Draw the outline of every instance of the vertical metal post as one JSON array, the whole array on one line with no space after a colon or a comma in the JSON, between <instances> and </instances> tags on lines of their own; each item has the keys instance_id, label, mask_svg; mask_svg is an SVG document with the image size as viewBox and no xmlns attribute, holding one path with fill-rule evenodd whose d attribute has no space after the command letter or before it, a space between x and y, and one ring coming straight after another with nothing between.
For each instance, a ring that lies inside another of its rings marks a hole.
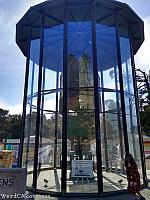
<instances>
[{"instance_id":1,"label":"vertical metal post","mask_svg":"<svg viewBox=\"0 0 150 200\"><path fill-rule=\"evenodd\" d=\"M28 89L28 83L29 71L30 55L30 46L31 38L32 28L30 27L28 38L28 49L27 53L26 66L25 78L24 93L23 105L22 120L22 127L20 140L19 153L18 167L20 167L21 169L22 165L22 160L23 152L24 140L25 128L26 112L27 95Z\"/></svg>"},{"instance_id":2,"label":"vertical metal post","mask_svg":"<svg viewBox=\"0 0 150 200\"><path fill-rule=\"evenodd\" d=\"M26 161L25 166L27 169L28 165L28 158L29 154L30 142L30 136L32 128L31 126L32 126L31 120L33 119L31 119L32 115L32 109L33 95L33 90L34 80L34 76L35 64L33 61L32 70L31 87L30 100L30 106L29 119L29 123L27 133L28 135L27 136L26 151Z\"/></svg>"},{"instance_id":3,"label":"vertical metal post","mask_svg":"<svg viewBox=\"0 0 150 200\"><path fill-rule=\"evenodd\" d=\"M118 63L119 75L120 91L121 100L122 114L123 125L124 135L125 149L126 153L129 153L128 136L127 129L126 115L125 104L124 94L123 81L122 65L121 56L120 42L120 38L119 34L118 25L116 19L116 15L115 17L115 21L116 33L116 37L117 53ZM115 16L115 13L114 14Z\"/></svg>"},{"instance_id":4,"label":"vertical metal post","mask_svg":"<svg viewBox=\"0 0 150 200\"><path fill-rule=\"evenodd\" d=\"M42 77L42 73L43 57L43 49L44 33L44 16L41 16L41 32L40 49L39 66L39 70L38 85L38 89L37 104L37 108L36 125L36 130L35 143L34 160L33 177L33 188L36 189L37 185L37 173L38 157L38 150L39 144L40 128L40 119L41 103L41 93Z\"/></svg>"},{"instance_id":5,"label":"vertical metal post","mask_svg":"<svg viewBox=\"0 0 150 200\"><path fill-rule=\"evenodd\" d=\"M57 166L57 138L58 126L57 128L58 124L58 89L59 77L59 73L58 68L57 66L57 70L56 85L56 103L55 118L55 139L54 154L54 168L58 167Z\"/></svg>"},{"instance_id":6,"label":"vertical metal post","mask_svg":"<svg viewBox=\"0 0 150 200\"><path fill-rule=\"evenodd\" d=\"M121 160L123 161L124 159L123 154L124 156L123 143L122 138L123 140L122 134L121 119L120 120L121 116L120 112L119 97L119 93L120 95L118 88L117 72L117 66L114 67L115 80L116 94L117 108L117 118L118 122L119 136L120 146Z\"/></svg>"},{"instance_id":7,"label":"vertical metal post","mask_svg":"<svg viewBox=\"0 0 150 200\"><path fill-rule=\"evenodd\" d=\"M99 113L100 115L99 108L99 102L98 85L98 75L97 58L96 40L96 29L95 12L95 1L93 0L92 3L91 12L92 10L92 39L93 57L93 66L94 84L94 92L95 110L95 128L96 142L96 146L97 164L97 170L98 188L98 193L101 194L103 193L103 184L102 167L101 149L100 126L100 120Z\"/></svg>"},{"instance_id":8,"label":"vertical metal post","mask_svg":"<svg viewBox=\"0 0 150 200\"><path fill-rule=\"evenodd\" d=\"M146 185L147 184L146 169L145 161L144 150L143 139L141 135L140 117L139 114L138 98L138 91L136 81L135 65L134 59L133 48L132 39L131 32L131 28L129 24L129 37L130 45L131 59L132 69L133 81L135 96L135 104L136 108L137 120L138 127L139 139L140 148L141 156L142 165L143 177L143 181Z\"/></svg>"},{"instance_id":9,"label":"vertical metal post","mask_svg":"<svg viewBox=\"0 0 150 200\"><path fill-rule=\"evenodd\" d=\"M129 107L130 117L131 131L132 136L133 140L133 141L135 141L135 139L133 131L133 127L132 112L132 100L131 102L129 97ZM131 92L130 88L129 79L130 78L129 75L128 64L126 59L126 64L125 62L126 68L127 82L128 92L130 97ZM134 142L133 143L134 158L136 159L136 151ZM129 36L129 31L128 34Z\"/></svg>"},{"instance_id":10,"label":"vertical metal post","mask_svg":"<svg viewBox=\"0 0 150 200\"><path fill-rule=\"evenodd\" d=\"M40 147L42 147L42 140L43 126L43 118L44 120L43 115L44 101L44 96L45 82L45 72L46 74L45 66L43 66L42 82L42 89L41 93L42 97L41 104L41 110L40 117L41 115L40 122L40 135L39 133L40 140L39 145L40 143ZM40 173L41 167L42 164L40 162L38 165L38 173ZM43 47L44 49L44 44Z\"/></svg>"},{"instance_id":11,"label":"vertical metal post","mask_svg":"<svg viewBox=\"0 0 150 200\"><path fill-rule=\"evenodd\" d=\"M104 138L105 152L105 156L106 168L107 173L109 168L108 161L108 152L107 137L106 122L105 106L104 93L104 82L103 75L103 71L101 71L101 79L102 93L102 101L103 115L103 124L104 134Z\"/></svg>"},{"instance_id":12,"label":"vertical metal post","mask_svg":"<svg viewBox=\"0 0 150 200\"><path fill-rule=\"evenodd\" d=\"M62 160L61 165L62 169L61 180L61 190L63 197L66 193L66 189L67 173L67 43L68 45L67 38L67 24L68 14L67 5L67 1L64 2L65 9L64 18L64 36L63 42L64 40L63 47L64 45L63 52L63 111L62 128Z\"/></svg>"}]
</instances>

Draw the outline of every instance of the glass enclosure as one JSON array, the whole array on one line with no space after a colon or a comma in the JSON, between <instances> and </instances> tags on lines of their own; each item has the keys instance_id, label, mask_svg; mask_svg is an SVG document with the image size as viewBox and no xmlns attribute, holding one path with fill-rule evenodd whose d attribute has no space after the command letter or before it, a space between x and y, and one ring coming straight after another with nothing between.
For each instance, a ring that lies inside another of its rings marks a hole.
<instances>
[{"instance_id":1,"label":"glass enclosure","mask_svg":"<svg viewBox=\"0 0 150 200\"><path fill-rule=\"evenodd\" d=\"M124 158L126 153L130 152L133 156L138 164L142 184L144 179L143 175L144 165L142 158L142 146L139 126L138 115L136 89L134 74L134 53L139 49L134 43L132 36L132 28L130 25L130 18L124 19L122 12L114 14L114 10L121 10L124 5L122 3L84 0L69 0L65 2L55 0L40 4L32 8L30 15L27 13L18 24L17 32L18 44L22 51L27 47L23 42L27 36L26 43L29 47L27 53L27 69L26 76L28 80L25 85L25 93L26 107L24 107L24 129L22 135L22 145L20 155L22 159L20 165L27 168L27 186L31 189L44 192L45 194L88 193L98 193L122 190L127 189L127 183L124 165ZM22 26L27 22L32 25L28 34ZM128 8L129 15L133 15L132 11ZM118 182L120 179L124 180L122 184ZM135 21L140 19L135 16ZM38 22L37 18L42 20Z\"/></svg>"}]
</instances>

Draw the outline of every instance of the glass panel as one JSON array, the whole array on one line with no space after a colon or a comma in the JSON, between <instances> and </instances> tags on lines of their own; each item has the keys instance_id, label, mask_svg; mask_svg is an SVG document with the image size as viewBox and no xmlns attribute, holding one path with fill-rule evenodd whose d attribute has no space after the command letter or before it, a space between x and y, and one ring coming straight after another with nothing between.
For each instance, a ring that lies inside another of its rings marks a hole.
<instances>
[{"instance_id":1,"label":"glass panel","mask_svg":"<svg viewBox=\"0 0 150 200\"><path fill-rule=\"evenodd\" d=\"M122 71L123 75L124 89L126 92L124 93L125 99L125 104L127 125L128 136L129 146L129 150L135 159L138 165L139 170L141 177L141 181L143 181L142 178L142 169L141 165L140 148L138 131L136 113L135 101L135 97L132 95L130 94L134 94L133 78L132 73L131 56L129 39L128 38L128 34L126 33L127 34L121 37L120 38L121 57L122 61Z\"/></svg>"},{"instance_id":2,"label":"glass panel","mask_svg":"<svg viewBox=\"0 0 150 200\"><path fill-rule=\"evenodd\" d=\"M42 69L43 75L42 74L41 111L40 137L39 140L38 163L38 172L37 189L41 189L43 190L50 191L61 192L61 166L62 158L61 160L62 154L62 110L63 106L62 101L63 94L62 90L63 90L62 86L63 80L62 81L63 74L62 76L63 62L63 24L58 24L58 20L54 18L52 21L56 20L56 25L49 28L45 28L44 31L43 57L43 65ZM50 21L50 14L49 19Z\"/></svg>"},{"instance_id":3,"label":"glass panel","mask_svg":"<svg viewBox=\"0 0 150 200\"><path fill-rule=\"evenodd\" d=\"M39 57L40 39L31 41L30 54L29 73L28 85L27 100L26 114L25 127L25 131L23 151L23 167L26 167L28 175L27 176L27 186L32 186L33 178L33 173L34 153L35 142L36 122L36 118L37 100L38 80L38 76L39 68L38 64L39 60Z\"/></svg>"},{"instance_id":4,"label":"glass panel","mask_svg":"<svg viewBox=\"0 0 150 200\"><path fill-rule=\"evenodd\" d=\"M45 111L49 111L47 112L51 111L55 111L56 109L56 93L52 93L52 94L45 93L44 100L43 110ZM55 92L57 91L55 90L54 90Z\"/></svg>"},{"instance_id":5,"label":"glass panel","mask_svg":"<svg viewBox=\"0 0 150 200\"><path fill-rule=\"evenodd\" d=\"M43 64L45 69L45 90L51 89L55 89L57 87L59 88L61 84L60 85L61 79L62 68L63 50L62 48L63 44L63 25L61 24L44 30L44 41L43 56L44 56L43 60ZM57 81L57 76L59 77L58 80L58 84Z\"/></svg>"},{"instance_id":6,"label":"glass panel","mask_svg":"<svg viewBox=\"0 0 150 200\"><path fill-rule=\"evenodd\" d=\"M138 166L138 170L140 174L141 182L142 184L143 182L143 177L142 170L141 155L140 148L139 139L138 126L137 122L137 118L133 116L132 118L133 126L134 143L135 149L135 155L134 155L136 162Z\"/></svg>"},{"instance_id":7,"label":"glass panel","mask_svg":"<svg viewBox=\"0 0 150 200\"><path fill-rule=\"evenodd\" d=\"M103 93L102 91L102 95L104 95L104 105L106 107L104 108L105 112L117 113L120 112L120 106L121 108L120 103L120 93L118 92L119 93L113 92L104 92L104 94Z\"/></svg>"},{"instance_id":8,"label":"glass panel","mask_svg":"<svg viewBox=\"0 0 150 200\"><path fill-rule=\"evenodd\" d=\"M97 192L97 171L96 150L95 125L95 117L94 112L89 111L84 109L80 109L76 112L69 112L68 115L68 130L67 155L67 192L88 193L92 193Z\"/></svg>"},{"instance_id":9,"label":"glass panel","mask_svg":"<svg viewBox=\"0 0 150 200\"><path fill-rule=\"evenodd\" d=\"M82 88L82 90L80 87L80 90L76 88L77 89L68 89L68 97L67 106L69 111L75 111L80 109L83 110L92 110L93 112L94 108L94 98L93 89L86 88Z\"/></svg>"},{"instance_id":10,"label":"glass panel","mask_svg":"<svg viewBox=\"0 0 150 200\"><path fill-rule=\"evenodd\" d=\"M130 45L129 40L128 38L120 37L120 46L121 52L122 68L123 81L124 87L124 91L128 92L129 93L134 94L133 80L132 71L131 58Z\"/></svg>"},{"instance_id":11,"label":"glass panel","mask_svg":"<svg viewBox=\"0 0 150 200\"><path fill-rule=\"evenodd\" d=\"M122 118L120 100L120 94L118 65L116 45L116 36L115 27L102 25L100 21L97 18L96 29L97 56L99 83L100 92L99 94L100 114L100 119L101 141L102 164L103 170L103 188L104 192L119 190L125 189L127 186L127 181L125 176L125 172L123 164L124 162L125 148L123 131L122 122ZM105 16L105 22L109 23L109 16ZM118 181L121 179L123 179L124 183L123 185L120 185ZM99 16L98 12L96 16Z\"/></svg>"},{"instance_id":12,"label":"glass panel","mask_svg":"<svg viewBox=\"0 0 150 200\"><path fill-rule=\"evenodd\" d=\"M68 111L67 138L67 192L80 193L98 193L97 182L97 173L96 148L95 127L94 90L93 71L92 48L92 32L90 18L90 7L84 6L73 6L68 9L69 16L68 29L68 55L67 78L68 76L67 85L68 89L67 94L67 107ZM80 21L79 19L80 14Z\"/></svg>"},{"instance_id":13,"label":"glass panel","mask_svg":"<svg viewBox=\"0 0 150 200\"><path fill-rule=\"evenodd\" d=\"M133 116L129 115L126 115L127 123L128 136L129 146L129 150L131 154L132 154L135 159L138 166L141 178L141 182L143 182L142 170L141 157L140 148L139 135L138 131L137 118Z\"/></svg>"},{"instance_id":14,"label":"glass panel","mask_svg":"<svg viewBox=\"0 0 150 200\"><path fill-rule=\"evenodd\" d=\"M104 192L125 189L127 186L127 181L125 176L124 163L124 155L125 153L124 144L123 130L122 126L121 117L118 113L118 115L109 113L104 113L106 114L101 115L101 121L102 131L104 131L104 133L102 139L102 148L103 156L102 154L103 162L103 174L104 188ZM118 181L121 179L123 179L123 185L120 185Z\"/></svg>"},{"instance_id":15,"label":"glass panel","mask_svg":"<svg viewBox=\"0 0 150 200\"><path fill-rule=\"evenodd\" d=\"M38 67L39 61L40 45L40 40L38 39L31 41L30 52L30 63L29 74L28 83L29 81L28 86L28 95L31 95L31 93L35 94L38 90L38 81L39 65Z\"/></svg>"},{"instance_id":16,"label":"glass panel","mask_svg":"<svg viewBox=\"0 0 150 200\"><path fill-rule=\"evenodd\" d=\"M128 36L128 29L124 26L123 25L119 27L120 37L120 44L121 54L122 66L123 80L124 88L125 94L124 92L125 104L126 117L127 125L128 140L129 146L129 150L135 159L138 165L139 170L141 178L141 182L143 181L142 174L141 155L140 151L139 136L138 130L137 119L135 103L134 88L133 81L132 70L131 57L130 44Z\"/></svg>"},{"instance_id":17,"label":"glass panel","mask_svg":"<svg viewBox=\"0 0 150 200\"><path fill-rule=\"evenodd\" d=\"M126 115L127 123L128 134L129 148L130 153L132 154L136 161L138 165L138 167L140 171L141 177L141 181L142 179L142 173L141 158L139 138L138 130L137 119L136 117L130 115Z\"/></svg>"},{"instance_id":18,"label":"glass panel","mask_svg":"<svg viewBox=\"0 0 150 200\"><path fill-rule=\"evenodd\" d=\"M135 99L135 97L134 96L127 93L124 93L125 99L125 106L126 114L129 114L133 116L136 116Z\"/></svg>"},{"instance_id":19,"label":"glass panel","mask_svg":"<svg viewBox=\"0 0 150 200\"><path fill-rule=\"evenodd\" d=\"M38 161L38 173L39 171L38 177L37 188L49 191L61 192L61 164L62 144L62 115L59 113L57 114L49 112L43 112L43 114L41 117L41 132L39 144Z\"/></svg>"},{"instance_id":20,"label":"glass panel","mask_svg":"<svg viewBox=\"0 0 150 200\"><path fill-rule=\"evenodd\" d=\"M116 45L116 35L115 28L113 27L109 27L96 23L96 35L97 53L97 60L99 79L99 87L106 88L115 89L119 89L119 85L118 70L117 62Z\"/></svg>"},{"instance_id":21,"label":"glass panel","mask_svg":"<svg viewBox=\"0 0 150 200\"><path fill-rule=\"evenodd\" d=\"M134 155L134 149L133 142L132 127L132 120L130 115L126 115L127 127L128 138L129 148L130 153Z\"/></svg>"},{"instance_id":22,"label":"glass panel","mask_svg":"<svg viewBox=\"0 0 150 200\"><path fill-rule=\"evenodd\" d=\"M124 156L125 154L123 130L122 125L122 120L121 122L122 115L118 113L119 114L115 114L107 112L106 113L100 114L101 137L102 144L101 145L102 152L103 180L103 186L104 192L119 190L125 189L127 186L127 182L125 174L124 165ZM123 179L123 183L122 185L117 182L121 179Z\"/></svg>"}]
</instances>

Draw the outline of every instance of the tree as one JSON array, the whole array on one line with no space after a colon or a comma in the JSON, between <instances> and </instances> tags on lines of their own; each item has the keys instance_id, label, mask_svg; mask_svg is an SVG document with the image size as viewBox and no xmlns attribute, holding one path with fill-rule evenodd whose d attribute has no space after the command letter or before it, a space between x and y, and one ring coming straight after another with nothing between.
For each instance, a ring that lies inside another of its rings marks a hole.
<instances>
[{"instance_id":1,"label":"tree","mask_svg":"<svg viewBox=\"0 0 150 200\"><path fill-rule=\"evenodd\" d=\"M94 123L95 125L94 118L95 120L94 115L93 113L89 113L89 110L83 109L79 109L75 111L77 112L71 113L68 116L68 139L70 139L72 144L72 148L76 148L71 150L75 150L79 157L79 159L82 159L83 155L83 152L86 151L88 152L90 149L90 142L94 137L95 139L95 128Z\"/></svg>"},{"instance_id":2,"label":"tree","mask_svg":"<svg viewBox=\"0 0 150 200\"><path fill-rule=\"evenodd\" d=\"M140 111L140 117L142 129L143 134L148 135L146 136L150 136L150 120L149 122L150 116L150 105L145 105L147 106L144 106L142 111Z\"/></svg>"},{"instance_id":3,"label":"tree","mask_svg":"<svg viewBox=\"0 0 150 200\"><path fill-rule=\"evenodd\" d=\"M18 139L16 138L20 139L21 131L21 123L22 119L20 113L19 115L15 114L17 115L9 115L7 119L7 125L6 129L7 135L6 133L7 137L7 138L14 139Z\"/></svg>"},{"instance_id":4,"label":"tree","mask_svg":"<svg viewBox=\"0 0 150 200\"><path fill-rule=\"evenodd\" d=\"M6 128L6 124L8 123L6 123L9 111L7 110L3 110L5 109L0 108L0 138L1 142L2 140L5 136Z\"/></svg>"},{"instance_id":5,"label":"tree","mask_svg":"<svg viewBox=\"0 0 150 200\"><path fill-rule=\"evenodd\" d=\"M53 138L55 138L55 130L57 133L57 138L61 138L62 136L61 137L62 127L62 116L59 114L53 113L50 119L47 119L45 115L43 115L43 124L42 133L42 137L44 137L48 139Z\"/></svg>"},{"instance_id":6,"label":"tree","mask_svg":"<svg viewBox=\"0 0 150 200\"><path fill-rule=\"evenodd\" d=\"M150 113L150 73L148 74L147 74L143 71L140 69L136 69L136 80L138 84L138 98L139 102L140 120L142 128L142 133L148 135L146 136L150 136L150 125L149 121ZM111 70L109 74L112 79L115 78L115 74L114 70ZM124 84L124 89L127 85L127 83L125 81L128 79L124 76L126 76L126 74L123 74ZM117 81L119 81L118 79Z\"/></svg>"},{"instance_id":7,"label":"tree","mask_svg":"<svg viewBox=\"0 0 150 200\"><path fill-rule=\"evenodd\" d=\"M150 80L150 74L147 74L143 71L139 69L136 69L136 80L138 84L138 92L139 102L140 110L142 110L145 105L150 105L150 85L149 80L150 82L149 78Z\"/></svg>"},{"instance_id":8,"label":"tree","mask_svg":"<svg viewBox=\"0 0 150 200\"><path fill-rule=\"evenodd\" d=\"M0 140L2 141L3 139L10 138L20 138L21 132L21 115L10 115L8 110L3 110L5 109L0 108Z\"/></svg>"},{"instance_id":9,"label":"tree","mask_svg":"<svg viewBox=\"0 0 150 200\"><path fill-rule=\"evenodd\" d=\"M140 116L140 120L142 129L142 133L148 136L150 136L150 125L149 121L150 115L150 85L149 80L150 74L146 74L146 73L139 69L137 69L136 72L136 80L138 84L138 94L139 100Z\"/></svg>"}]
</instances>

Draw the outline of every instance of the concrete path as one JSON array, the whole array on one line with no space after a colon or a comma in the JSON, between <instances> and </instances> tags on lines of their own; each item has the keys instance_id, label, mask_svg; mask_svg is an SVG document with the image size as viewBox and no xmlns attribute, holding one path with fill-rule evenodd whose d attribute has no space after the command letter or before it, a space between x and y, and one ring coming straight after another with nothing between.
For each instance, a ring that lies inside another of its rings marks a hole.
<instances>
[{"instance_id":1,"label":"concrete path","mask_svg":"<svg viewBox=\"0 0 150 200\"><path fill-rule=\"evenodd\" d=\"M83 197L72 198L74 197L63 198L57 197L59 198L52 197L42 196L38 195L40 196L36 196L35 200L45 200L43 199L48 200L135 200L135 197L131 196L133 195L127 194L121 194L119 195L114 195L102 197L97 197L95 198L91 197L87 198L89 197L85 198ZM142 193L146 199L146 200L150 200L150 189L145 189L141 191L143 192ZM136 199L138 200L138 198Z\"/></svg>"},{"instance_id":2,"label":"concrete path","mask_svg":"<svg viewBox=\"0 0 150 200\"><path fill-rule=\"evenodd\" d=\"M37 195L32 198L28 198L25 200L136 200L134 199L136 198L131 195L127 193L123 194L117 195L106 196L104 197L97 197L95 198L91 197L87 198L83 197L72 198L74 197L63 198L57 197L59 198L47 196L45 195L46 196ZM150 181L148 187L144 189L141 191L142 195L147 199L145 200L150 200ZM136 199L138 200L138 198Z\"/></svg>"}]
</instances>

